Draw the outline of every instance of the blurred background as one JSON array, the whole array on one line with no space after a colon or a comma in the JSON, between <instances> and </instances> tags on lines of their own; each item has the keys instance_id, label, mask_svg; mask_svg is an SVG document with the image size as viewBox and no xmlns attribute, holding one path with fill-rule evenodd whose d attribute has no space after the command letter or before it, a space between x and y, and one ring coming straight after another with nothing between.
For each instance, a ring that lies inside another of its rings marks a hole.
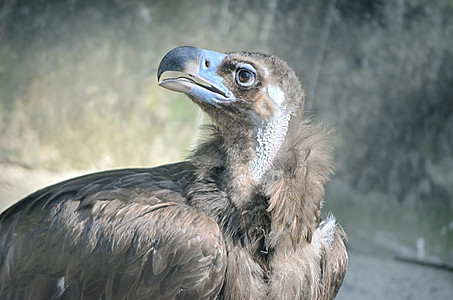
<instances>
[{"instance_id":1,"label":"blurred background","mask_svg":"<svg viewBox=\"0 0 453 300\"><path fill-rule=\"evenodd\" d=\"M338 299L450 299L453 294L453 1L449 0L336 0L301 1L293 0L152 1L138 0L95 1L81 0L0 0L0 211L34 190L69 177L102 169L155 165L182 160L197 141L200 124L209 122L187 98L157 87L156 70L162 55L177 45L192 45L217 51L248 50L272 53L287 61L296 71L307 91L307 114L338 129L334 136L336 174L328 184L324 212L332 211L349 235L350 267Z\"/></svg>"}]
</instances>

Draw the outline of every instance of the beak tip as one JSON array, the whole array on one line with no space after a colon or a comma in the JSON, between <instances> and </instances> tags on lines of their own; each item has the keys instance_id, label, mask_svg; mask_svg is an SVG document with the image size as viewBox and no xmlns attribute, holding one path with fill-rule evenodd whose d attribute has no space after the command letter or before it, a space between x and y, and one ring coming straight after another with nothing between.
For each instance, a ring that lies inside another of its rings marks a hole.
<instances>
[{"instance_id":1,"label":"beak tip","mask_svg":"<svg viewBox=\"0 0 453 300\"><path fill-rule=\"evenodd\" d=\"M160 62L158 69L157 76L158 82L162 74L166 71L180 71L184 69L187 63L191 59L197 60L200 58L202 51L201 49L191 46L181 46L171 50L164 56Z\"/></svg>"}]
</instances>

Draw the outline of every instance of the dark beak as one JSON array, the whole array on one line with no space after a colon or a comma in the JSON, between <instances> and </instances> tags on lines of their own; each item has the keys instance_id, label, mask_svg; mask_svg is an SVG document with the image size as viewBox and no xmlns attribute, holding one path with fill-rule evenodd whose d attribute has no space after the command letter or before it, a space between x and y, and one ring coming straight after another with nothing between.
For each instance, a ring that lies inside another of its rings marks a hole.
<instances>
[{"instance_id":1,"label":"dark beak","mask_svg":"<svg viewBox=\"0 0 453 300\"><path fill-rule=\"evenodd\" d=\"M170 90L184 93L194 100L203 102L218 107L223 103L235 101L234 95L224 86L222 77L217 74L217 70L227 55L226 54L205 50L190 46L182 46L174 49L166 54L160 63L158 70L158 77L159 85ZM168 74L165 78L162 77Z\"/></svg>"}]
</instances>

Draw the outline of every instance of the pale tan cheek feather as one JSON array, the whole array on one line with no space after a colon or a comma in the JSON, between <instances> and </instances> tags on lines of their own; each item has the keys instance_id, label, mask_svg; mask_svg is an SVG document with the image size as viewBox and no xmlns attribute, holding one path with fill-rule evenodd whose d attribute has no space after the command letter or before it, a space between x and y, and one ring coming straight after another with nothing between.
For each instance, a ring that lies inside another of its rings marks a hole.
<instances>
[{"instance_id":1,"label":"pale tan cheek feather","mask_svg":"<svg viewBox=\"0 0 453 300\"><path fill-rule=\"evenodd\" d=\"M270 101L266 95L263 91L259 91L256 95L254 101L254 106L253 110L262 118L267 120L271 118L275 113L275 109L270 102Z\"/></svg>"}]
</instances>

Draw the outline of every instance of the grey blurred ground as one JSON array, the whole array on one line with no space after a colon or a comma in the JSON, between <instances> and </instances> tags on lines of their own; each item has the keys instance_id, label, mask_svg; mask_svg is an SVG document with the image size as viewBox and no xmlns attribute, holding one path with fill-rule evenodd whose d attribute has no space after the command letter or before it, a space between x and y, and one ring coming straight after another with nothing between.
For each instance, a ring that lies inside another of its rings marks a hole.
<instances>
[{"instance_id":1,"label":"grey blurred ground","mask_svg":"<svg viewBox=\"0 0 453 300\"><path fill-rule=\"evenodd\" d=\"M453 265L453 0L310 1L283 0L251 1L231 0L213 1L81 0L1 0L0 5L0 210L37 188L86 171L131 166L151 166L183 159L200 134L198 127L204 121L195 107L183 97L157 87L155 73L159 60L171 47L188 44L220 51L249 50L276 54L293 66L307 89L307 111L315 121L321 120L338 129L333 138L337 171L327 187L325 212L332 211L348 233L351 263L340 299L452 299L452 273L393 260L395 256L420 259L429 262Z\"/></svg>"},{"instance_id":2,"label":"grey blurred ground","mask_svg":"<svg viewBox=\"0 0 453 300\"><path fill-rule=\"evenodd\" d=\"M389 257L362 254L354 251L350 251L350 265L344 282L337 297L340 300L380 299L397 300L403 299L410 300L424 300L433 299L445 300L452 299L453 293L453 273L437 269L399 262Z\"/></svg>"}]
</instances>

